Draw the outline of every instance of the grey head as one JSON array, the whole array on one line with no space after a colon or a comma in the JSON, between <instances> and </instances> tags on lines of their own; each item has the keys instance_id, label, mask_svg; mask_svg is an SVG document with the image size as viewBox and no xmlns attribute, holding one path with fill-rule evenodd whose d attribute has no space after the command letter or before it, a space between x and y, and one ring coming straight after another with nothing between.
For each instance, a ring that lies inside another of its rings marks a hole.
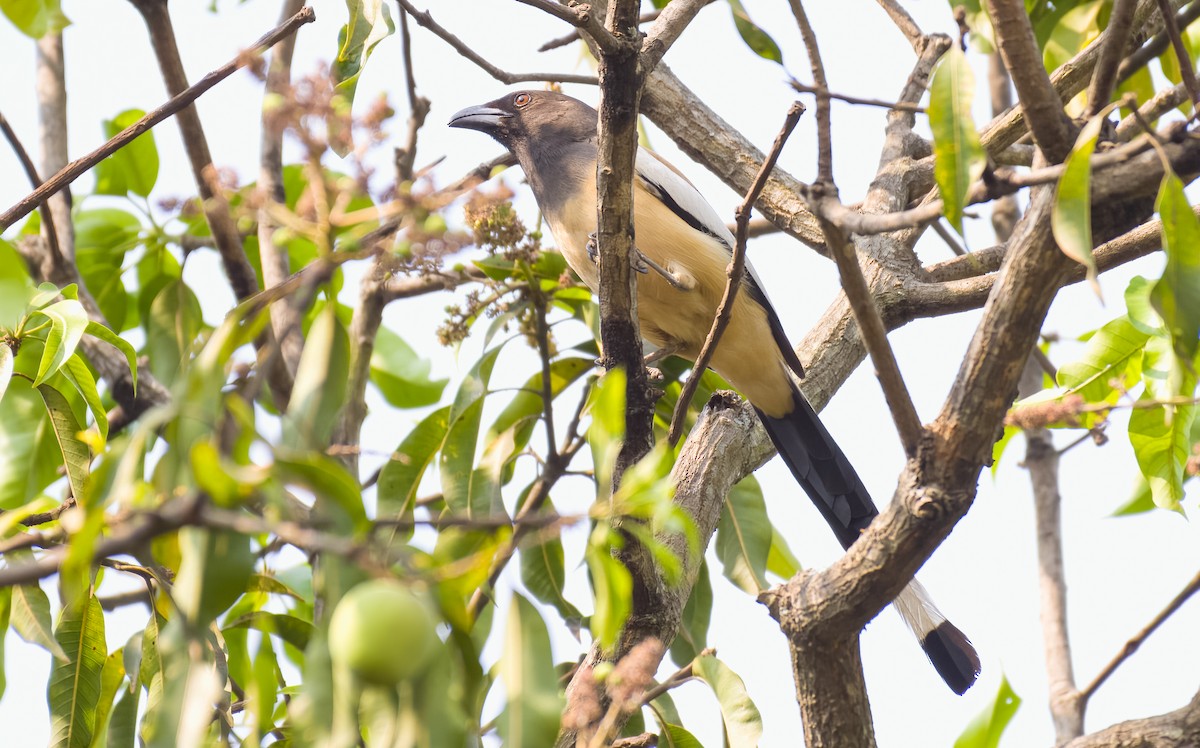
<instances>
[{"instance_id":1,"label":"grey head","mask_svg":"<svg viewBox=\"0 0 1200 748\"><path fill-rule=\"evenodd\" d=\"M570 144L595 141L598 115L592 107L578 100L560 93L550 91L526 90L508 94L491 102L461 110L450 119L449 126L481 131L493 137L520 158L526 150L570 148Z\"/></svg>"}]
</instances>

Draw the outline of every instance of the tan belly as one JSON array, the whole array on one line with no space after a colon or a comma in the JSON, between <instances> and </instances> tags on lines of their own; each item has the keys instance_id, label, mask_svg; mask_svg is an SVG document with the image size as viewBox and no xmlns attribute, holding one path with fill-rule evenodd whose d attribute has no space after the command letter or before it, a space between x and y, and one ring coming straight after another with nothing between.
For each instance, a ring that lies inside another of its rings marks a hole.
<instances>
[{"instance_id":1,"label":"tan belly","mask_svg":"<svg viewBox=\"0 0 1200 748\"><path fill-rule=\"evenodd\" d=\"M695 230L667 210L650 211L652 196L635 190L635 243L638 249L657 264L696 280L694 290L678 290L654 270L638 276L638 321L642 336L657 347L679 347L678 355L694 361L709 331L726 284L727 252L717 240ZM773 337L764 310L743 291L737 297L731 319L710 366L767 415L780 416L792 411L792 391L786 367ZM589 258L586 247L588 235L595 231L595 193L593 184L565 206L560 215L546 215L547 222L567 262L594 293L598 289L598 268Z\"/></svg>"}]
</instances>

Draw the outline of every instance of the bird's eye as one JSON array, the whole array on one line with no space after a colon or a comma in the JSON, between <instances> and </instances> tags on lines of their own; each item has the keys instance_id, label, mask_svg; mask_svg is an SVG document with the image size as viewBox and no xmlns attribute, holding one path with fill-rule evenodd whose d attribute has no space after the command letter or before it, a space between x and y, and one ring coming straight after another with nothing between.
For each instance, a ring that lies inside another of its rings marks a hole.
<instances>
[{"instance_id":1,"label":"bird's eye","mask_svg":"<svg viewBox=\"0 0 1200 748\"><path fill-rule=\"evenodd\" d=\"M532 98L528 93L521 92L515 95L513 101L514 105L519 108L523 108L531 102Z\"/></svg>"}]
</instances>

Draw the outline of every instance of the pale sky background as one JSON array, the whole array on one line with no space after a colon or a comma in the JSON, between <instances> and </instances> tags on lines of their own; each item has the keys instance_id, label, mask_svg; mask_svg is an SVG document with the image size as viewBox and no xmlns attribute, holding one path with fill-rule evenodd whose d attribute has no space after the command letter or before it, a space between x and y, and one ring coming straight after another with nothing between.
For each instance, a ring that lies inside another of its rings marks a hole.
<instances>
[{"instance_id":1,"label":"pale sky background","mask_svg":"<svg viewBox=\"0 0 1200 748\"><path fill-rule=\"evenodd\" d=\"M1003 673L1024 701L1002 744L1012 746L1052 745L1039 622L1030 489L1015 440L994 479L985 470L974 507L919 575L949 617L971 637L984 660L981 681L963 698L948 692L894 612L884 612L863 635L863 657L879 743L885 746L949 746L973 716L990 704ZM1070 625L1077 679L1082 686L1183 587L1200 565L1200 534L1188 520L1162 510L1131 518L1109 517L1128 498L1137 474L1122 415L1117 415L1106 447L1080 446L1063 458L1061 470ZM64 10L76 24L66 30L71 158L78 158L103 142L101 121L131 106L150 110L166 99L141 20L126 1L64 0ZM666 63L723 116L763 149L768 147L792 98L782 69L753 55L737 37L724 2L706 8L666 57ZM708 641L743 679L764 717L763 746L795 746L801 734L784 639L761 606L723 580L713 559L714 613ZM1198 685L1200 605L1194 601L1171 619L1091 700L1087 729L1167 711L1187 703ZM914 61L909 46L873 2L808 3L834 90L863 97L894 99ZM437 174L443 184L501 150L480 134L444 128L451 113L509 91L413 23L417 85L434 103L420 142L418 166L445 155ZM538 55L538 45L567 31L563 23L507 0L427 0L420 4L495 64L512 71L573 70L581 63L577 46ZM880 503L890 498L903 460L889 415L869 366L860 366L822 415ZM788 238L770 237L751 242L751 256L794 341L815 322L838 288L833 264ZM215 16L201 0L171 3L188 75L195 81L276 24L278 2L221 0ZM891 335L921 418L931 420L940 408L979 315L917 321ZM257 173L260 84L241 72L200 99L200 110L215 160L249 180ZM9 635L5 665L9 686L0 704L7 746L44 745L49 721L43 692L50 655ZM831 534L779 460L759 471L771 516L806 566L825 566L841 552ZM835 106L835 174L845 202L859 200L876 166L884 119L882 109ZM1124 286L1135 273L1157 278L1163 261L1154 256L1101 277L1107 308L1082 285L1060 293L1044 329L1071 340L1118 315ZM0 107L30 149L36 148L32 42L0 20ZM391 306L385 323L433 360L435 374L457 381L479 353L479 341L470 341L457 353L437 346L432 333L450 294ZM380 44L359 85L360 103L386 90L400 115L389 126L399 140L407 113L398 36ZM333 57L344 3L316 2L318 22L300 31L295 70L306 73ZM745 0L747 11L781 45L789 70L807 80L807 64L787 3ZM697 681L674 691L686 725L707 746L721 745L719 716L707 687ZM195 192L173 121L155 129L162 163L156 196ZM650 127L651 143L685 172L723 215L730 217L739 198ZM205 319L218 323L231 298L212 252L197 252L188 263L188 279L205 287ZM814 118L806 115L783 154L781 166L805 181L815 175ZM364 432L364 445L386 453L423 410L371 417ZM949 2L918 0L905 4L924 30L954 33ZM11 152L0 147L0 204L11 205L29 190ZM146 621L143 609L109 619L108 647L115 648ZM505 353L492 386L516 385L530 370L522 354ZM567 544L573 601L586 607L579 543ZM588 483L577 481L559 486L554 499L561 506L585 506L591 497ZM518 208L532 223L536 209L516 169L504 177L518 192ZM950 251L934 236L918 246L924 262L946 259ZM575 659L579 645L561 630L554 639L557 660ZM990 245L990 224L980 219L967 229L970 247ZM1079 344L1063 344L1050 354L1059 365L1079 354ZM575 85L566 91L595 104L596 91ZM986 122L987 102L979 100L976 121ZM87 192L91 178L78 181L76 195ZM1192 485L1184 507L1197 508ZM1060 446L1078 434L1057 434Z\"/></svg>"}]
</instances>

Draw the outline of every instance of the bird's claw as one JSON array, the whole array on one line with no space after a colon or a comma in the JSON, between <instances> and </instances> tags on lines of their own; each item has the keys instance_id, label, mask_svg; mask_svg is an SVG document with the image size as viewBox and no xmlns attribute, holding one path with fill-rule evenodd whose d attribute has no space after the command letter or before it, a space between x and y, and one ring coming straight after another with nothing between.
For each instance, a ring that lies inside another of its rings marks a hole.
<instances>
[{"instance_id":1,"label":"bird's claw","mask_svg":"<svg viewBox=\"0 0 1200 748\"><path fill-rule=\"evenodd\" d=\"M599 264L599 255L596 232L589 233L585 247L589 260L594 264ZM647 274L650 268L647 264L645 256L642 252L634 247L634 257L631 264L635 271L642 274Z\"/></svg>"}]
</instances>

